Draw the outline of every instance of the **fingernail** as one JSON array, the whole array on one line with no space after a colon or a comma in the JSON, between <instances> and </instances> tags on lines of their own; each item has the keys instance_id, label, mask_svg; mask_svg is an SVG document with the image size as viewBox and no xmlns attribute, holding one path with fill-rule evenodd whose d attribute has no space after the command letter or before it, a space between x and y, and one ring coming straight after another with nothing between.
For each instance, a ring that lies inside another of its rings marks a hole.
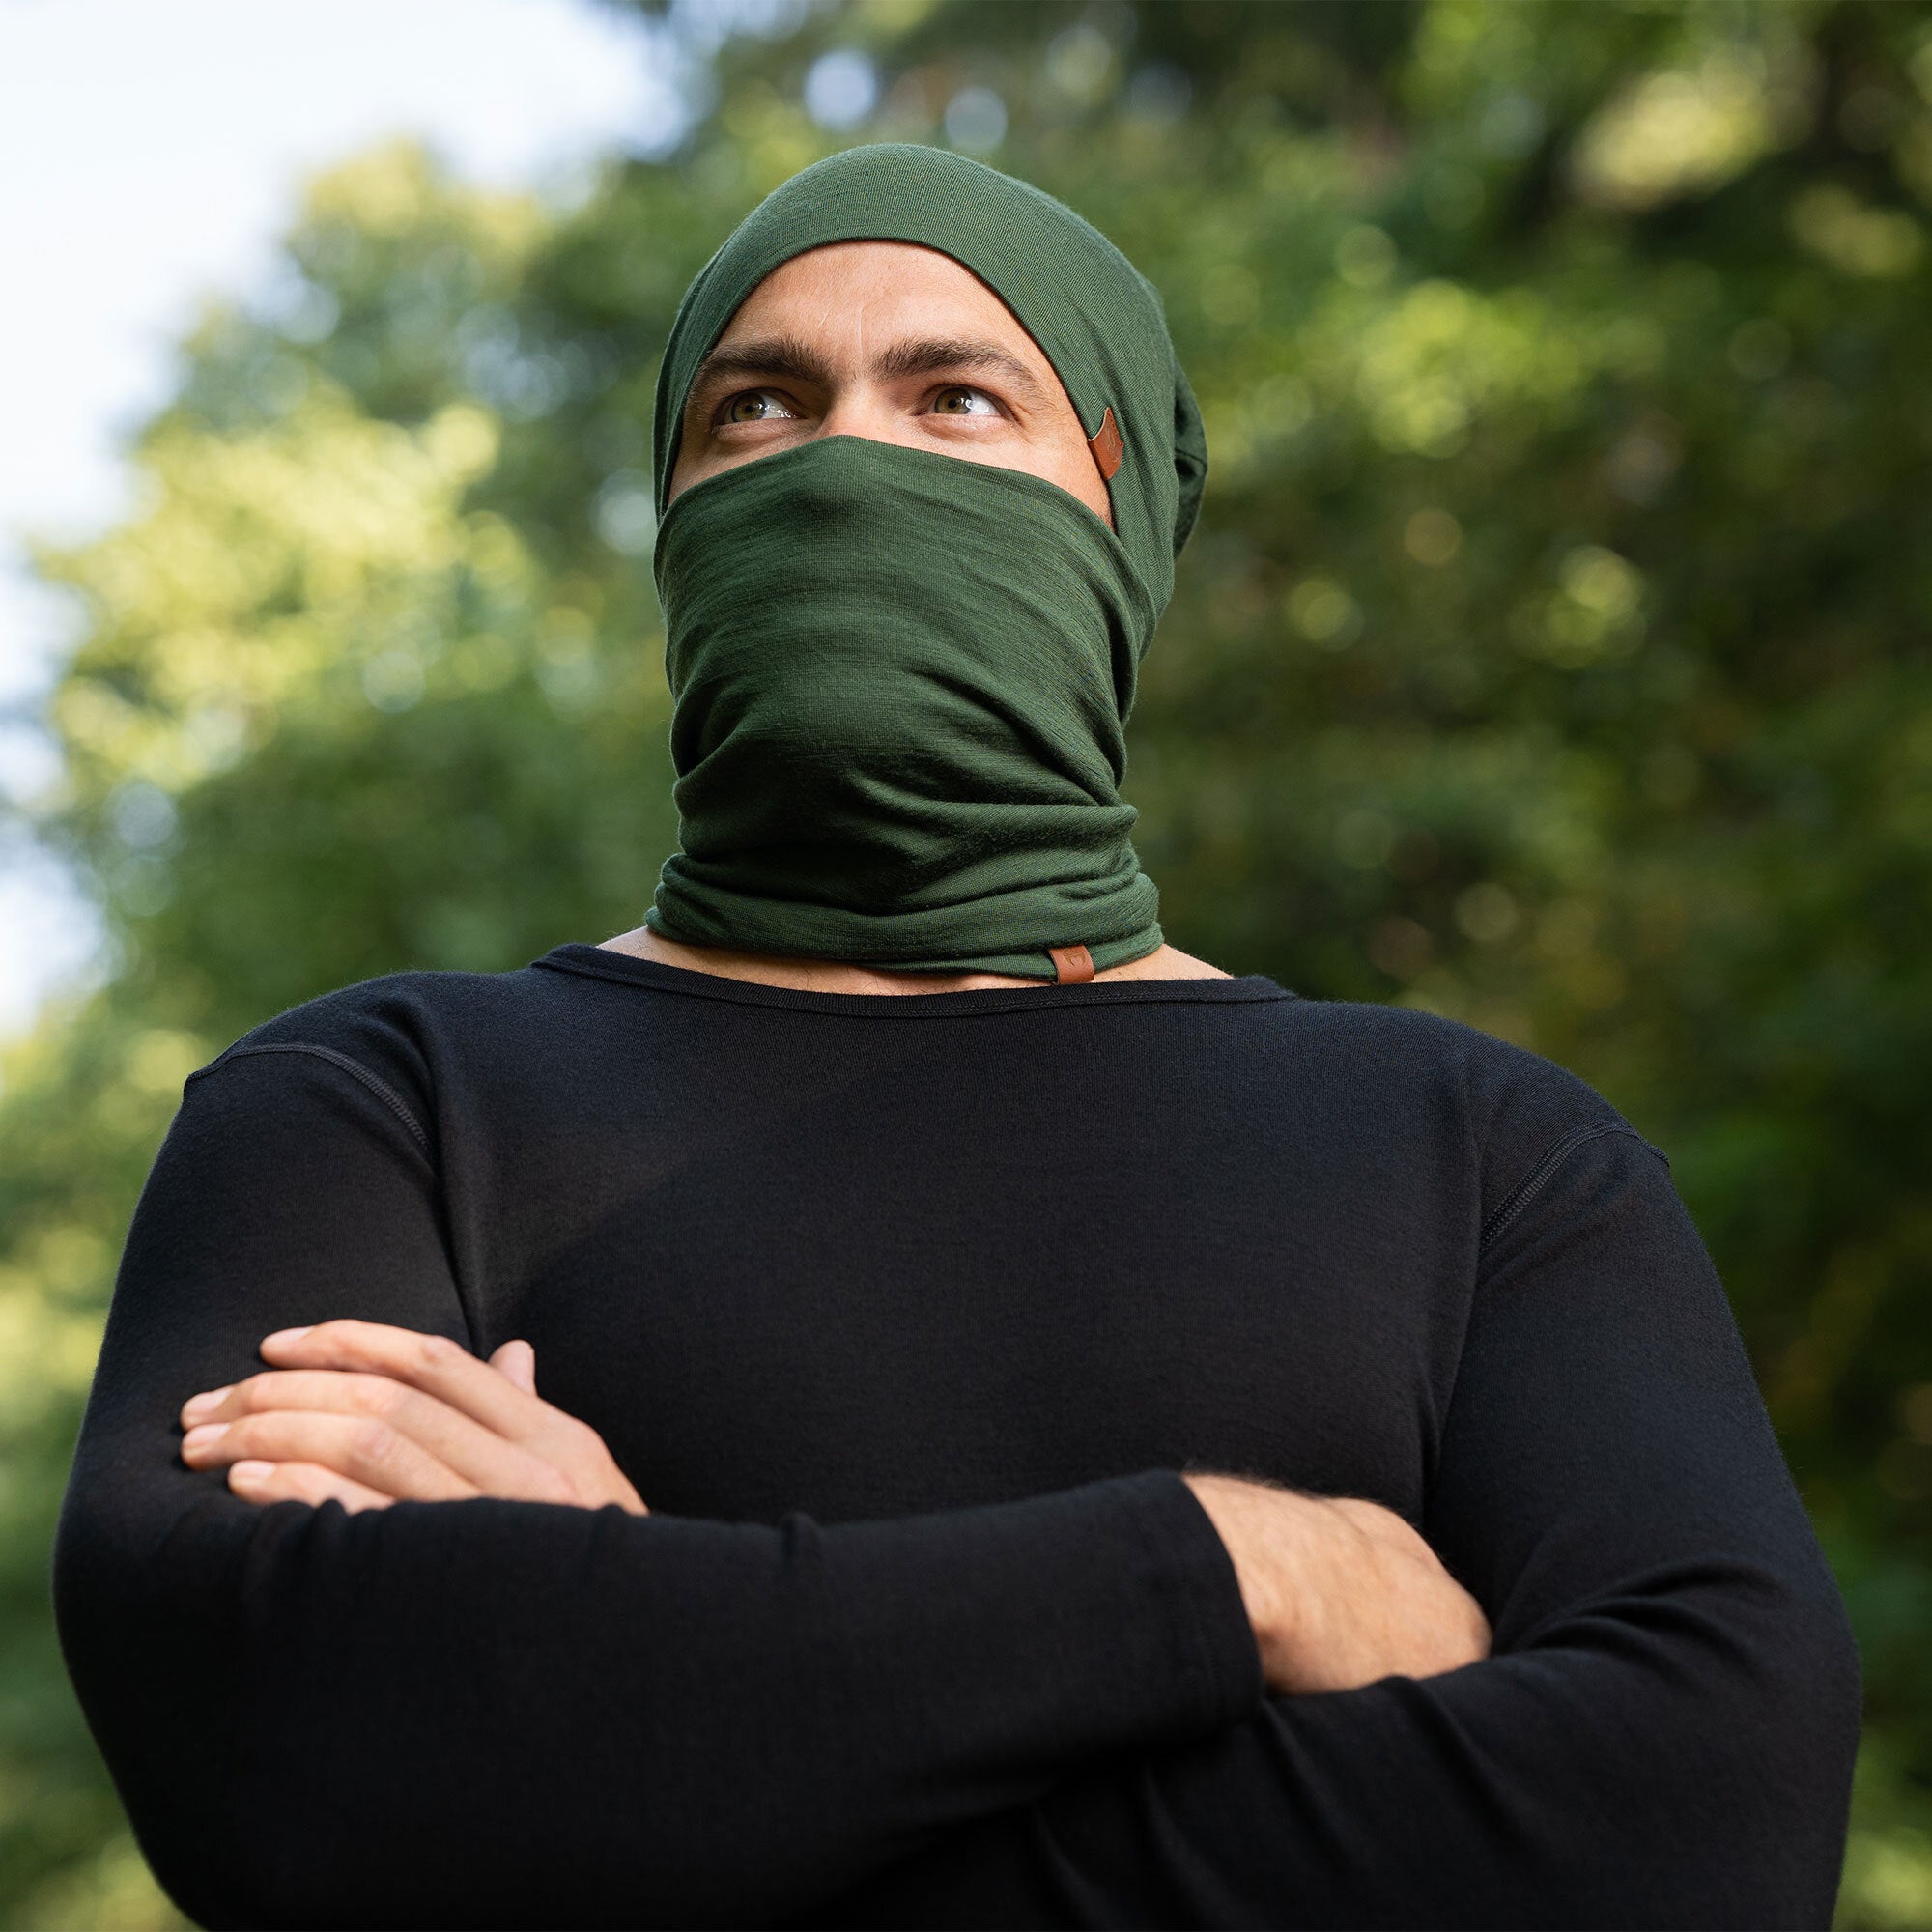
<instances>
[{"instance_id":1,"label":"fingernail","mask_svg":"<svg viewBox=\"0 0 1932 1932\"><path fill-rule=\"evenodd\" d=\"M263 1343L264 1348L270 1343L292 1342L307 1334L313 1324L276 1331L265 1337Z\"/></svg>"},{"instance_id":2,"label":"fingernail","mask_svg":"<svg viewBox=\"0 0 1932 1932\"><path fill-rule=\"evenodd\" d=\"M265 1480L273 1473L275 1465L270 1462L251 1459L240 1461L230 1466L230 1481L255 1482Z\"/></svg>"},{"instance_id":3,"label":"fingernail","mask_svg":"<svg viewBox=\"0 0 1932 1932\"><path fill-rule=\"evenodd\" d=\"M227 1433L228 1425L224 1423L202 1424L188 1430L184 1436L183 1445L185 1450L196 1450L212 1445Z\"/></svg>"},{"instance_id":4,"label":"fingernail","mask_svg":"<svg viewBox=\"0 0 1932 1932\"><path fill-rule=\"evenodd\" d=\"M230 1386L224 1386L213 1390L197 1394L184 1405L183 1416L190 1421L211 1411L231 1392Z\"/></svg>"}]
</instances>

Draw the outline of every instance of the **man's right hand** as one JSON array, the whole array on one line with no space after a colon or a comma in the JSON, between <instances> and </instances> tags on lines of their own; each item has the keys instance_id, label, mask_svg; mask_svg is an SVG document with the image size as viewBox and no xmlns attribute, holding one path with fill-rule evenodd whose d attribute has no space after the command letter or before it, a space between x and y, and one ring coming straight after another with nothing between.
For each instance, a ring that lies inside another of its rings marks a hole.
<instances>
[{"instance_id":1,"label":"man's right hand","mask_svg":"<svg viewBox=\"0 0 1932 1932\"><path fill-rule=\"evenodd\" d=\"M1190 1474L1183 1476L1229 1548L1258 1644L1267 1690L1276 1694L1352 1690L1395 1674L1422 1679L1488 1658L1492 1632L1475 1599L1453 1578L1421 1536L1394 1512L1365 1499L1320 1497L1224 1475Z\"/></svg>"}]
</instances>

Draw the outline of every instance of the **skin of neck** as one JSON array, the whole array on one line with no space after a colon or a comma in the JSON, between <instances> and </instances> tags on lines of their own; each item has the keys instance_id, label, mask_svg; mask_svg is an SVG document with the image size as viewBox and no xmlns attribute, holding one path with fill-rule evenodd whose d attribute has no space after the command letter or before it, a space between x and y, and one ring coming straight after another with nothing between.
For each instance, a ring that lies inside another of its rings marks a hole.
<instances>
[{"instance_id":1,"label":"skin of neck","mask_svg":"<svg viewBox=\"0 0 1932 1932\"><path fill-rule=\"evenodd\" d=\"M765 985L815 992L899 995L1028 987L1037 988L1052 981L989 972L887 972L850 963L771 955L672 941L643 925L601 943L603 948L663 964ZM1232 975L1165 943L1151 955L1095 973L1094 983L1144 980L1228 979Z\"/></svg>"},{"instance_id":2,"label":"skin of neck","mask_svg":"<svg viewBox=\"0 0 1932 1932\"><path fill-rule=\"evenodd\" d=\"M668 497L709 476L821 437L855 436L1028 472L1063 489L1112 528L1110 494L1079 417L1049 360L1000 298L962 266L937 251L903 242L863 242L821 245L781 264L748 296L697 372L686 405ZM606 948L658 963L776 987L820 992L898 995L1039 986L1050 981L989 972L885 972L853 963L768 955L673 941L641 926L600 943ZM1165 944L1145 957L1096 973L1094 981L1230 978L1224 971Z\"/></svg>"}]
</instances>

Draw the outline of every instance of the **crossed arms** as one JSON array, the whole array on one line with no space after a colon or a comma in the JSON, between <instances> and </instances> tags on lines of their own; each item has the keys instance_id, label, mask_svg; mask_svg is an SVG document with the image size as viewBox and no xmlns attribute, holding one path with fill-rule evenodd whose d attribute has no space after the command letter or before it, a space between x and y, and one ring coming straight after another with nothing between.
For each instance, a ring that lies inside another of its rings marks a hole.
<instances>
[{"instance_id":1,"label":"crossed arms","mask_svg":"<svg viewBox=\"0 0 1932 1932\"><path fill-rule=\"evenodd\" d=\"M261 1353L277 1367L192 1398L182 1408L184 1461L193 1468L226 1468L231 1490L252 1503L338 1501L351 1513L407 1500L452 1501L483 1496L649 1514L597 1432L536 1395L534 1350L513 1339L483 1362L446 1338L354 1320L341 1320L267 1336ZM1235 1477L1200 1473L1184 1478L1227 1545L1268 1690L1287 1694L1352 1690L1392 1674L1429 1677L1487 1657L1492 1634L1481 1608L1399 1514L1362 1498L1326 1498Z\"/></svg>"},{"instance_id":2,"label":"crossed arms","mask_svg":"<svg viewBox=\"0 0 1932 1932\"><path fill-rule=\"evenodd\" d=\"M132 1227L56 1552L56 1599L70 1668L151 1859L185 1908L208 1924L956 1922L1798 1925L1829 1923L1859 1712L1856 1653L1701 1244L1648 1155L1605 1136L1548 1185L1479 1289L1423 1527L1452 1628L1459 1590L1494 1633L1475 1661L1381 1672L1359 1617L1407 1601L1406 1586L1331 1558L1349 1538L1303 1539L1295 1562L1251 1518L1306 1524L1338 1506L1158 1469L997 1506L873 1522L737 1524L651 1516L508 1356L431 1350L445 1390L331 1350L349 1332L326 1321L280 1352L231 1419L233 1458L332 1471L318 1438L256 1437L266 1416L328 1416L369 1507L334 1509L221 1487L181 1462L181 1399L253 1358L263 1334L342 1310L344 1281L387 1321L356 1332L371 1351L465 1334L423 1164L393 1118L326 1062L258 1055L192 1083ZM381 1393L384 1447L359 1409L276 1406L288 1374ZM265 1214L276 1176L323 1160L353 1218L315 1197ZM1295 1690L1294 1669L1328 1669L1345 1688ZM1294 1624L1323 1595L1354 1617Z\"/></svg>"}]
</instances>

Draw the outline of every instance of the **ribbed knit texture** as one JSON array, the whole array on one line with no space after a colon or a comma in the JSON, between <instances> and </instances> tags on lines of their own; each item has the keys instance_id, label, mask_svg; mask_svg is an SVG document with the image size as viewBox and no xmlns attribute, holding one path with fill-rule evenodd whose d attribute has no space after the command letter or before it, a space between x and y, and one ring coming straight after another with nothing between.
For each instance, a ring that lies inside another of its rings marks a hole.
<instances>
[{"instance_id":1,"label":"ribbed knit texture","mask_svg":"<svg viewBox=\"0 0 1932 1932\"><path fill-rule=\"evenodd\" d=\"M654 437L661 524L654 567L665 612L681 849L667 862L647 923L671 938L908 970L982 970L1054 978L1047 947L1086 944L1101 969L1149 953L1161 944L1156 895L1128 839L1136 813L1120 796L1138 665L1172 591L1174 556L1193 524L1207 467L1198 411L1175 358L1156 294L1109 241L1057 201L988 167L938 150L888 144L847 151L793 178L752 213L691 285L660 369ZM779 265L815 246L868 238L926 244L963 264L1001 297L1049 358L1089 434L1113 411L1124 456L1109 486L1116 531L1065 491L1018 472L845 437L799 446L712 476L668 502L684 405L697 369L747 297Z\"/></svg>"}]
</instances>

